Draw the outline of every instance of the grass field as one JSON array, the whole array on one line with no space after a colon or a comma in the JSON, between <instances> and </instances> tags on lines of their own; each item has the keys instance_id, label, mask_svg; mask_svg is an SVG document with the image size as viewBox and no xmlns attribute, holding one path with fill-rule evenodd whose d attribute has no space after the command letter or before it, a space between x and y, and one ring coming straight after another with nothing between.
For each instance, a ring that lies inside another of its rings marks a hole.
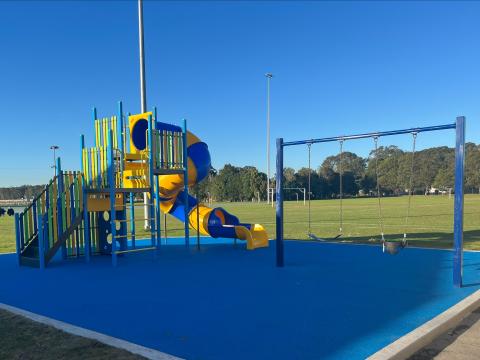
<instances>
[{"instance_id":1,"label":"grass field","mask_svg":"<svg viewBox=\"0 0 480 360\"><path fill-rule=\"evenodd\" d=\"M140 360L145 358L132 354L126 351L114 348L92 340L68 334L52 327L37 323L6 311L0 310L0 359L44 360L57 359L95 359Z\"/></svg>"},{"instance_id":2,"label":"grass field","mask_svg":"<svg viewBox=\"0 0 480 360\"><path fill-rule=\"evenodd\" d=\"M409 222L407 228L408 240L415 246L451 248L453 240L453 197L449 199L448 196L413 196ZM370 242L379 241L380 235L377 200L373 198L359 198L343 200L343 210L344 218L343 225L344 233L337 241L354 242ZM339 200L320 200L311 202L311 232L320 237L331 238L339 234ZM263 224L268 232L271 239L275 236L275 209L264 203L217 203L212 206L220 206L240 218L242 222ZM382 206L386 239L401 239L405 230L405 220L407 197L382 198ZM294 239L307 239L308 227L308 206L293 201L285 203L285 238ZM465 220L464 224L465 238L465 249L471 249L480 250L480 225L478 221L480 213L480 195L465 195ZM0 252L10 252L15 250L15 243L13 217L1 217L0 222ZM168 216L167 224L168 236L183 236L183 224ZM136 225L138 237L147 236L143 229L143 220L137 220ZM136 219L143 218L141 206L136 207ZM162 219L162 229L164 224Z\"/></svg>"}]
</instances>

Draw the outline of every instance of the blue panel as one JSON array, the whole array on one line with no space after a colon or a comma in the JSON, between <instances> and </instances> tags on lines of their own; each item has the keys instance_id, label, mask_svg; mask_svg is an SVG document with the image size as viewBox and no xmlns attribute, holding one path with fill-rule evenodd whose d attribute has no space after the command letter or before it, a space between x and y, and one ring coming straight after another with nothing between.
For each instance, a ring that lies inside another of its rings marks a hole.
<instances>
[{"instance_id":1,"label":"blue panel","mask_svg":"<svg viewBox=\"0 0 480 360\"><path fill-rule=\"evenodd\" d=\"M171 124L160 122L157 121L156 124L156 129L158 130L171 131L182 132L182 128L179 126L178 126Z\"/></svg>"},{"instance_id":2,"label":"blue panel","mask_svg":"<svg viewBox=\"0 0 480 360\"><path fill-rule=\"evenodd\" d=\"M189 146L187 152L188 150L188 155L193 162L196 168L197 172L197 177L196 181L199 182L205 178L208 174L211 167L211 160L210 155L207 144L203 142L199 142Z\"/></svg>"},{"instance_id":3,"label":"blue panel","mask_svg":"<svg viewBox=\"0 0 480 360\"><path fill-rule=\"evenodd\" d=\"M148 128L148 121L145 119L141 119L137 121L132 129L131 134L131 139L135 147L140 150L144 150L146 147L146 132Z\"/></svg>"},{"instance_id":4,"label":"blue panel","mask_svg":"<svg viewBox=\"0 0 480 360\"><path fill-rule=\"evenodd\" d=\"M465 138L465 117L457 117L456 128L456 140L455 163L455 184L454 188L455 192L454 197L454 255L453 278L454 285L458 287L462 287L463 277L463 237L464 193L464 186Z\"/></svg>"}]
</instances>

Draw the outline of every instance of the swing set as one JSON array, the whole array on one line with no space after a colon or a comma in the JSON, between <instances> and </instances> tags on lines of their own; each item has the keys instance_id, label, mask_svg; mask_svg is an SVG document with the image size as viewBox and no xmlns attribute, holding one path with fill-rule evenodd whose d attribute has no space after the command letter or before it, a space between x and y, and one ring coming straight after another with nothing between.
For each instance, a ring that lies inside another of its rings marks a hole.
<instances>
[{"instance_id":1,"label":"swing set","mask_svg":"<svg viewBox=\"0 0 480 360\"><path fill-rule=\"evenodd\" d=\"M407 236L411 205L411 200L413 193L414 162L416 149L417 132L412 131L412 147L410 163L409 182L405 219L404 222L404 231L403 238L398 240L386 240L384 234L384 225L381 199L382 195L380 187L378 164L378 142L379 136L373 136L374 144L375 178L376 176L376 191L378 214L378 221L382 245L382 251L393 255L398 253L400 249L404 248L408 245ZM343 236L344 225L343 210L343 177L344 175L343 158L345 137L342 137L338 140L339 144L339 160L337 165L339 177L339 231L337 235L329 239L319 237L310 231L312 227L311 212L311 175L312 171L311 164L311 147L312 143L307 143L308 155L308 232L307 234L310 239L316 241L330 241L335 240Z\"/></svg>"},{"instance_id":2,"label":"swing set","mask_svg":"<svg viewBox=\"0 0 480 360\"><path fill-rule=\"evenodd\" d=\"M277 139L276 182L276 263L278 267L284 266L284 222L283 201L284 195L283 162L284 148L292 146L307 145L308 157L308 192L307 196L308 206L308 238L317 241L332 241L343 236L344 229L343 206L344 191L343 187L344 167L344 145L346 141L370 138L373 139L376 183L376 192L378 215L378 223L383 253L396 254L408 245L408 227L411 209L414 181L414 171L417 137L418 133L454 129L456 134L455 165L455 177L454 226L454 252L453 281L455 286L462 286L463 252L463 220L464 186L465 117L459 116L454 124L449 124L379 132L342 136L284 142L282 137ZM410 134L412 138L412 148L410 162L409 184L405 212L403 237L399 239L385 239L382 205L382 196L378 163L378 147L379 139L383 137L403 134ZM312 144L338 141L340 150L337 167L339 175L339 232L335 237L327 239L316 236L312 231L311 200L311 176L312 172L311 161Z\"/></svg>"}]
</instances>

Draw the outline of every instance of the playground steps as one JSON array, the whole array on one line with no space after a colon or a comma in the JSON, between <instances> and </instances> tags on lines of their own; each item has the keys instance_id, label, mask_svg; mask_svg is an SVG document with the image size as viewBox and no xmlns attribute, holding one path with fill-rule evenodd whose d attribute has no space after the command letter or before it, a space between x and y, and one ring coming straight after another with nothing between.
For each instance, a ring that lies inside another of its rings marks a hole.
<instances>
[{"instance_id":1,"label":"playground steps","mask_svg":"<svg viewBox=\"0 0 480 360\"><path fill-rule=\"evenodd\" d=\"M44 257L45 265L46 265L50 262L57 252L66 242L73 233L81 225L83 217L81 212L58 239L50 249L46 249ZM20 253L20 264L25 266L36 267L40 267L39 246L39 242L38 231L29 243L24 250Z\"/></svg>"},{"instance_id":2,"label":"playground steps","mask_svg":"<svg viewBox=\"0 0 480 360\"><path fill-rule=\"evenodd\" d=\"M82 174L78 172L62 172L59 159L56 164L58 173L32 201L22 212L15 214L16 242L18 260L21 265L37 267L42 267L50 262L60 247L64 256L80 256L80 244L83 240L83 235L81 227L83 219L83 207Z\"/></svg>"}]
</instances>

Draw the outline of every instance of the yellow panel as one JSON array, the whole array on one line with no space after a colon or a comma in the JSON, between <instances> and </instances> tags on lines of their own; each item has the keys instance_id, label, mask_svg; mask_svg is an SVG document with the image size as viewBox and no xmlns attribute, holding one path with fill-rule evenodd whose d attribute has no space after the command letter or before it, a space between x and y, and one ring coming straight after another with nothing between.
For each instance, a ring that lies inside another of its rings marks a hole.
<instances>
[{"instance_id":1,"label":"yellow panel","mask_svg":"<svg viewBox=\"0 0 480 360\"><path fill-rule=\"evenodd\" d=\"M92 169L92 174L93 188L96 188L97 186L97 167L96 154L97 150L95 149L91 149L91 153Z\"/></svg>"},{"instance_id":2,"label":"yellow panel","mask_svg":"<svg viewBox=\"0 0 480 360\"><path fill-rule=\"evenodd\" d=\"M143 113L129 116L129 120L130 146L130 152L134 154L136 154L142 151L134 146L133 142L131 138L132 134L132 130L135 125L138 121L143 119L148 121L148 116L153 116L153 112L145 112L147 113Z\"/></svg>"},{"instance_id":3,"label":"yellow panel","mask_svg":"<svg viewBox=\"0 0 480 360\"><path fill-rule=\"evenodd\" d=\"M95 120L95 144L97 147L100 146L100 131L99 120Z\"/></svg>"},{"instance_id":4,"label":"yellow panel","mask_svg":"<svg viewBox=\"0 0 480 360\"><path fill-rule=\"evenodd\" d=\"M113 116L111 120L111 127L113 131L113 147L117 149L118 149L118 139L117 122L117 117L115 116Z\"/></svg>"},{"instance_id":5,"label":"yellow panel","mask_svg":"<svg viewBox=\"0 0 480 360\"><path fill-rule=\"evenodd\" d=\"M70 206L70 193L68 185L68 180L67 183L65 187L66 188L64 193L65 195L65 222L67 229L70 225L70 220L71 215Z\"/></svg>"},{"instance_id":6,"label":"yellow panel","mask_svg":"<svg viewBox=\"0 0 480 360\"><path fill-rule=\"evenodd\" d=\"M105 117L102 121L103 127L103 136L104 140L102 146L106 147L107 145L108 147L108 133L107 120Z\"/></svg>"},{"instance_id":7,"label":"yellow panel","mask_svg":"<svg viewBox=\"0 0 480 360\"><path fill-rule=\"evenodd\" d=\"M105 211L109 211L110 209L110 199L108 198L104 198L100 199L96 198L89 198L87 202L87 210L90 212L94 211L96 212ZM122 196L116 197L115 202L115 209L119 211L123 209L123 194L120 195Z\"/></svg>"}]
</instances>

